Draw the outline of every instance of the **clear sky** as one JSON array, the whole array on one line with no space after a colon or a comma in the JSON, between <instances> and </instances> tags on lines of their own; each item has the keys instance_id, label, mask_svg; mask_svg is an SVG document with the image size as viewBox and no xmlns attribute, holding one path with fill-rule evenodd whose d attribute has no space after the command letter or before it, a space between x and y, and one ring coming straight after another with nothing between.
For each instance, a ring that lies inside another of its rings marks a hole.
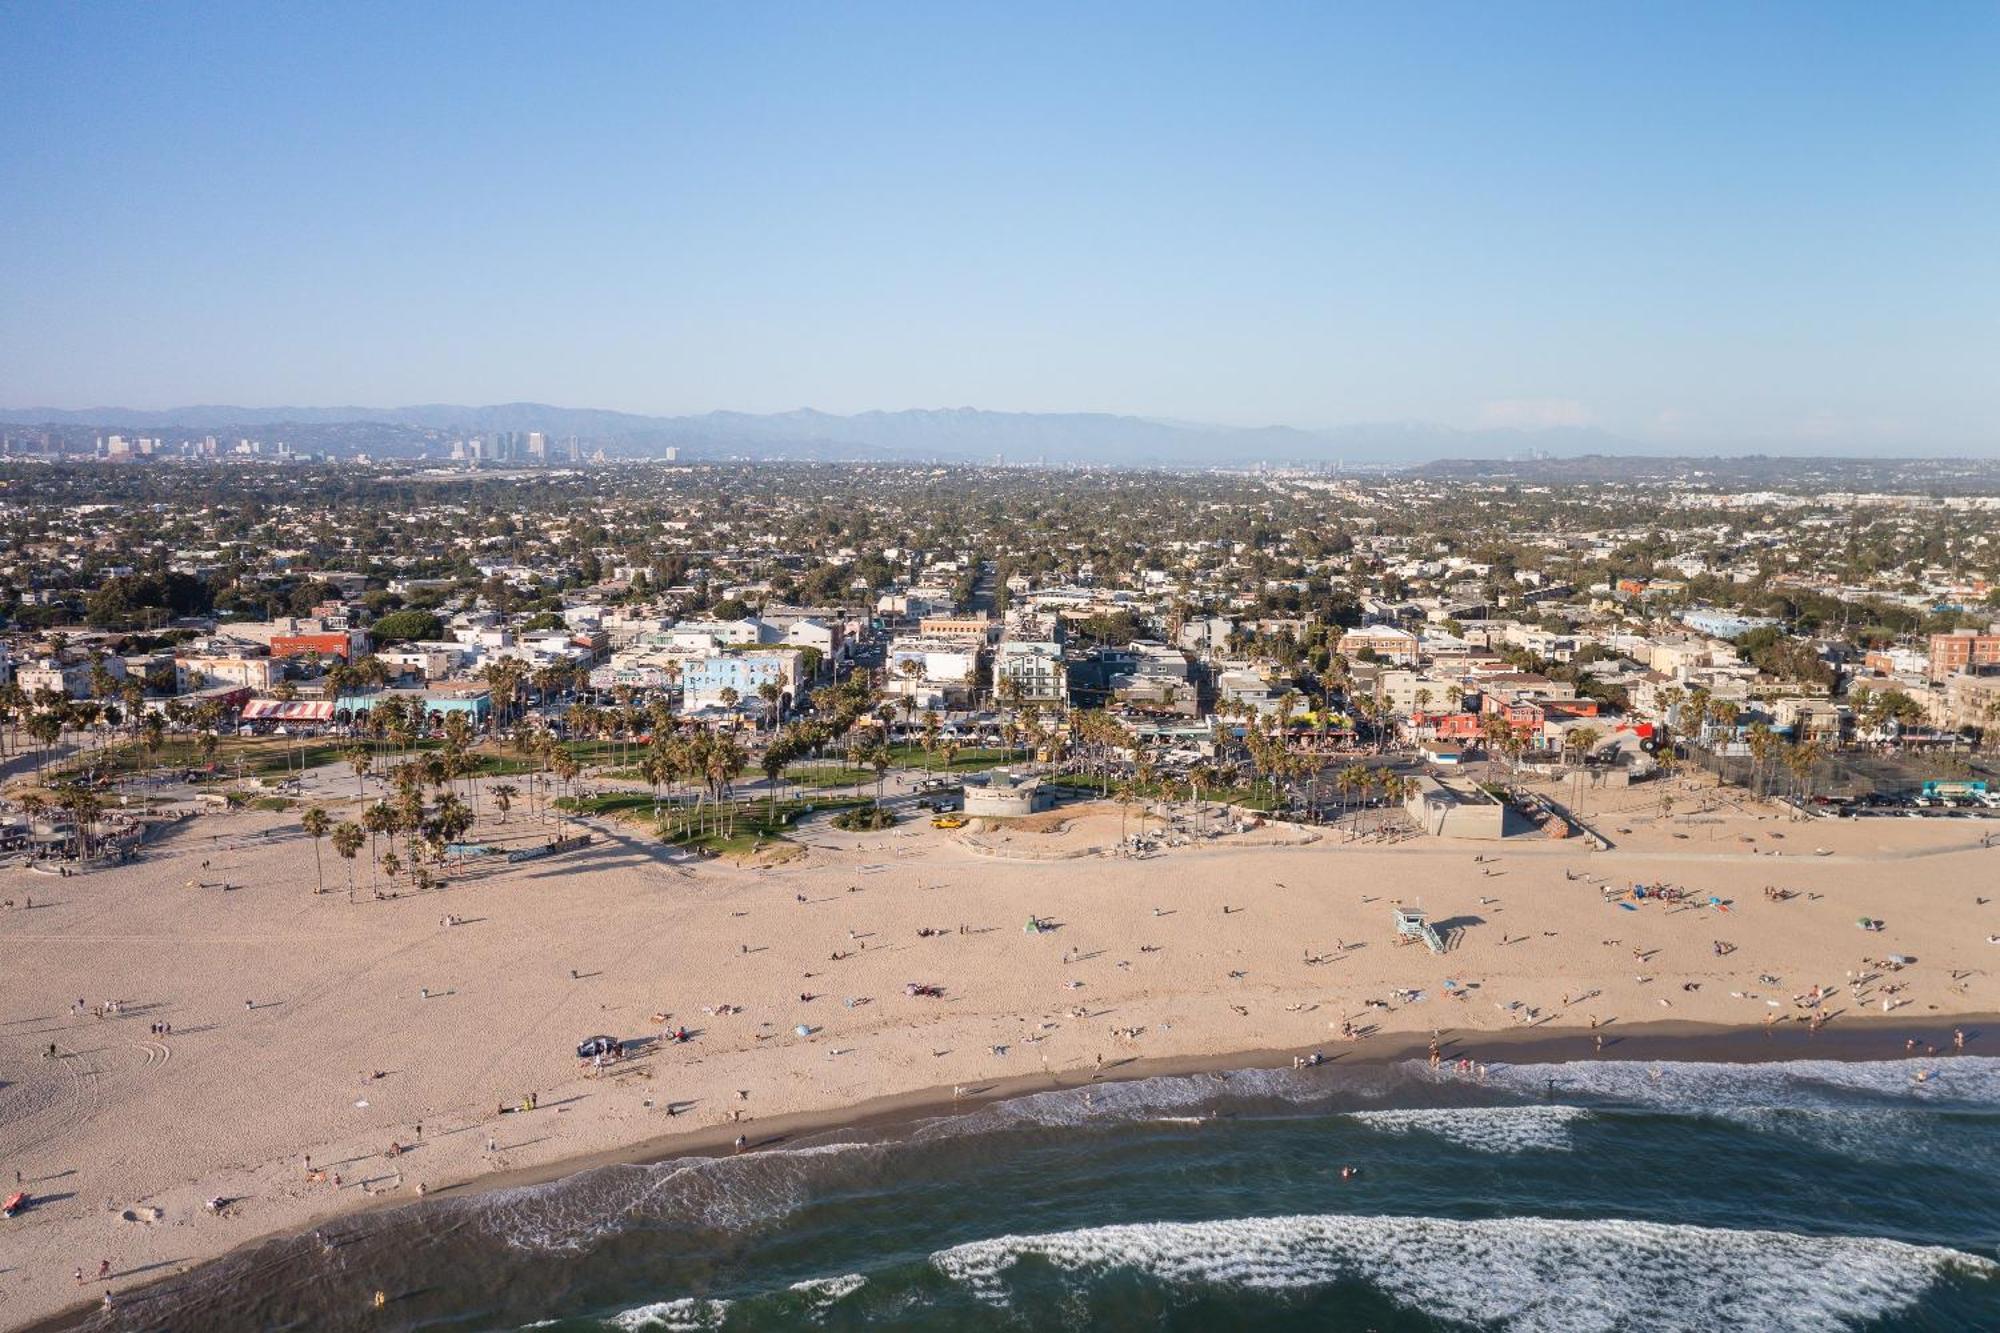
<instances>
[{"instance_id":1,"label":"clear sky","mask_svg":"<svg viewBox=\"0 0 2000 1333\"><path fill-rule=\"evenodd\" d=\"M950 4L78 4L0 2L0 406L544 402L658 412L929 407L1113 411L1234 423L1589 423L1659 442L1748 446L1819 442L2000 449L2000 4L1931 4Z\"/></svg>"}]
</instances>

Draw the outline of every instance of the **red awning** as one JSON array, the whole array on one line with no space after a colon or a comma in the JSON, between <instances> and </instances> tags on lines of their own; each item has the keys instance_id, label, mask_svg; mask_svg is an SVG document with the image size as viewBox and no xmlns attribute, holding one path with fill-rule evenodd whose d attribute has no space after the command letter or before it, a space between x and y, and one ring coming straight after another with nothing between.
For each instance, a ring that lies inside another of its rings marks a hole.
<instances>
[{"instance_id":1,"label":"red awning","mask_svg":"<svg viewBox=\"0 0 2000 1333\"><path fill-rule=\"evenodd\" d=\"M262 699L254 699L244 705L241 715L244 720L259 720L330 722L334 719L335 704L327 701L289 701Z\"/></svg>"}]
</instances>

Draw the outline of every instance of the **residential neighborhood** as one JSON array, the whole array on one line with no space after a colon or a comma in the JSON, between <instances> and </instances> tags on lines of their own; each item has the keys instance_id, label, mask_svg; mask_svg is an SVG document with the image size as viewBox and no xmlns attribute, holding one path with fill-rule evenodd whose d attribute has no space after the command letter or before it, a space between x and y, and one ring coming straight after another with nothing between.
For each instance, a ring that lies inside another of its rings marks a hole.
<instances>
[{"instance_id":1,"label":"residential neighborhood","mask_svg":"<svg viewBox=\"0 0 2000 1333\"><path fill-rule=\"evenodd\" d=\"M1042 774L1111 769L1122 783L1189 781L1312 822L1340 812L1356 783L1462 770L1571 771L1639 783L1687 764L1829 809L1918 796L1927 780L1984 784L1990 735L2000 735L2000 502L1987 494L1732 492L1691 480L1573 488L1409 473L1097 473L765 465L496 469L474 460L444 467L325 468L305 462L14 463L0 511L14 541L5 579L5 722L21 747L101 749L131 738L352 737L379 729L381 700L401 700L421 735L460 715L487 738L533 730L556 742L647 739L694 727L735 737L747 766L768 749L790 763L884 745L998 747Z\"/></svg>"}]
</instances>

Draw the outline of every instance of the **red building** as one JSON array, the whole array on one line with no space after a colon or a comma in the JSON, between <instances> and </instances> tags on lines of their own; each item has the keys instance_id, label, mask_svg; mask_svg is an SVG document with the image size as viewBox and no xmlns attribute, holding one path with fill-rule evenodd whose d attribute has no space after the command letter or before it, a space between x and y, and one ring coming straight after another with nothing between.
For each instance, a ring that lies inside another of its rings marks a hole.
<instances>
[{"instance_id":1,"label":"red building","mask_svg":"<svg viewBox=\"0 0 2000 1333\"><path fill-rule=\"evenodd\" d=\"M334 631L329 632L274 635L270 641L270 651L275 656L292 658L316 656L321 659L339 658L350 662L368 651L367 636L363 631Z\"/></svg>"}]
</instances>

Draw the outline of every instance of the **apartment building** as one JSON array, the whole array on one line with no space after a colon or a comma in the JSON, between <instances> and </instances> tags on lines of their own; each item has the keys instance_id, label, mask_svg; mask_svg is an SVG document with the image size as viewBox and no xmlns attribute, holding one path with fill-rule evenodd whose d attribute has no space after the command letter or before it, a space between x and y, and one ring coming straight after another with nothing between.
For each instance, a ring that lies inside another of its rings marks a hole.
<instances>
[{"instance_id":1,"label":"apartment building","mask_svg":"<svg viewBox=\"0 0 2000 1333\"><path fill-rule=\"evenodd\" d=\"M1982 667L2000 665L2000 633L1989 627L1988 632L1965 629L1930 636L1927 677L1934 682L1940 682L1957 673Z\"/></svg>"}]
</instances>

